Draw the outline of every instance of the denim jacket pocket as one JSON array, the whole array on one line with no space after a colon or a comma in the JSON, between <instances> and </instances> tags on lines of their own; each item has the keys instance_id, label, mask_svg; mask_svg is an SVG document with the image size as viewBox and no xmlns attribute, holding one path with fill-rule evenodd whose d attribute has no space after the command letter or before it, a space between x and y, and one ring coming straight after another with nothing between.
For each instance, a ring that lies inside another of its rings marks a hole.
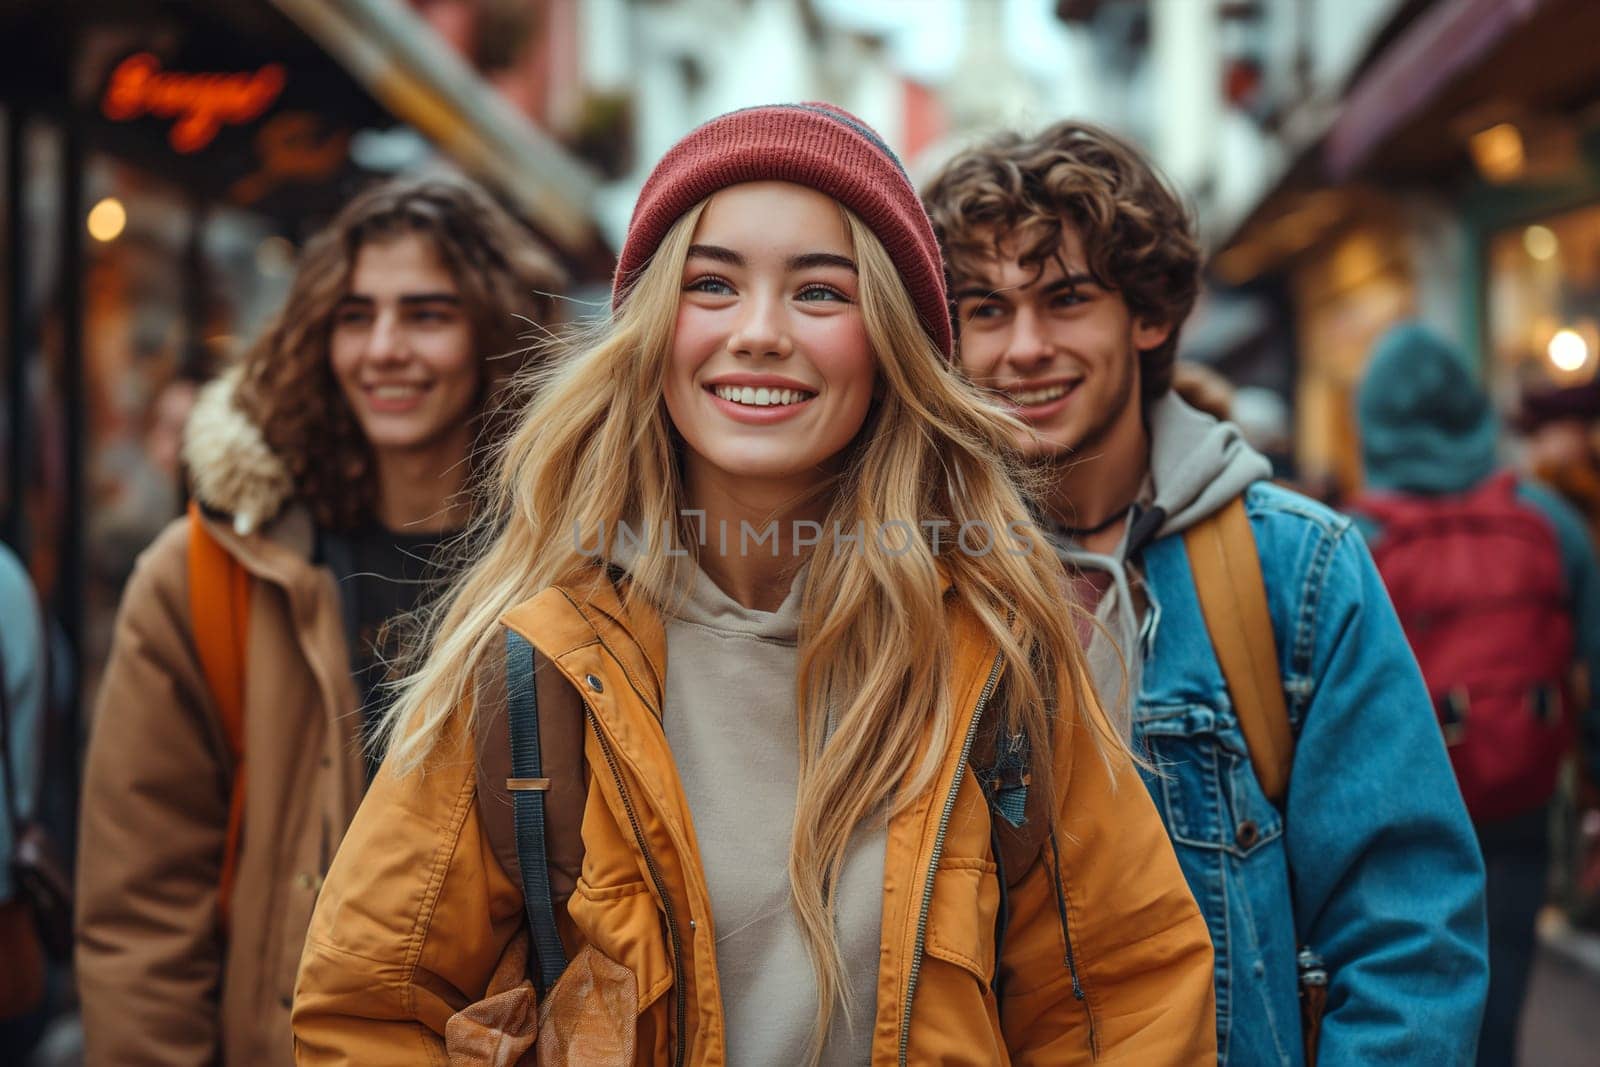
<instances>
[{"instance_id":1,"label":"denim jacket pocket","mask_svg":"<svg viewBox=\"0 0 1600 1067\"><path fill-rule=\"evenodd\" d=\"M1193 847L1222 850L1244 859L1283 834L1282 816L1263 794L1255 775L1244 738L1234 715L1202 704L1146 706L1140 712L1139 728L1159 780L1163 808L1174 841Z\"/></svg>"}]
</instances>

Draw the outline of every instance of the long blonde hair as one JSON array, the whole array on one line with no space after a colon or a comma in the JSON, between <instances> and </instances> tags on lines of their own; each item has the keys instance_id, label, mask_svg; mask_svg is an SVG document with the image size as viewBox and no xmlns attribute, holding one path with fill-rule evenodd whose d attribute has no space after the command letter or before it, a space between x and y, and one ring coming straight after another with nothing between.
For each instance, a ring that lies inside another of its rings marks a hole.
<instances>
[{"instance_id":1,"label":"long blonde hair","mask_svg":"<svg viewBox=\"0 0 1600 1067\"><path fill-rule=\"evenodd\" d=\"M836 1006L850 1009L834 921L835 893L851 833L876 812L897 810L931 784L944 748L936 742L917 764L918 740L949 737L956 717L948 682L953 656L939 569L923 523L943 520L947 544L964 522L979 523L996 538L992 552L942 552L936 560L1002 656L1006 684L997 689L990 712L1034 741L1034 787L1050 790L1050 742L1073 733L1059 729L1056 712L1079 715L1104 753L1123 744L1084 699L1085 667L1059 562L1029 521L1006 450L1015 424L953 370L921 326L906 288L877 237L853 214L841 206L855 248L862 316L884 386L836 480L823 529L869 530L857 545L824 536L810 558L802 591L797 689L800 736L799 784L789 865L793 905L811 956L820 995L811 1055L818 1057ZM390 760L402 773L428 757L452 714L470 714L474 675L499 652L499 617L517 603L592 566L571 538L573 530L677 529L685 507L674 436L661 394L683 267L703 202L675 223L603 335L546 373L495 467L479 522L482 551L432 615L427 662L406 682L385 723ZM690 558L649 551L631 563L628 597L667 611L695 552L694 538L683 539ZM887 549L870 532L887 529L917 532ZM1008 539L1019 528L1025 552Z\"/></svg>"}]
</instances>

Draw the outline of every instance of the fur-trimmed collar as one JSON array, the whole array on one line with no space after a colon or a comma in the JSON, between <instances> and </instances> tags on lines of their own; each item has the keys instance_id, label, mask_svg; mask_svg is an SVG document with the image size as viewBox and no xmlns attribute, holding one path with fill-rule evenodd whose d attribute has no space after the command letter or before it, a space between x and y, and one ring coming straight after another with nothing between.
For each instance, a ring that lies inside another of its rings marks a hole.
<instances>
[{"instance_id":1,"label":"fur-trimmed collar","mask_svg":"<svg viewBox=\"0 0 1600 1067\"><path fill-rule=\"evenodd\" d=\"M258 427L233 403L240 372L232 370L202 388L185 426L181 457L190 473L195 496L206 508L231 515L235 530L244 536L274 520L293 496L293 480L285 463L269 446Z\"/></svg>"}]
</instances>

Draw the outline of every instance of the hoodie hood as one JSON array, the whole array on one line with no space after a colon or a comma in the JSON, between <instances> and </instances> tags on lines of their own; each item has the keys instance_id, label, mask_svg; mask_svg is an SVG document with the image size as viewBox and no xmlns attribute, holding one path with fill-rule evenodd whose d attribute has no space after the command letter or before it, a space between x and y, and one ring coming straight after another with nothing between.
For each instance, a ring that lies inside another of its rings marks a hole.
<instances>
[{"instance_id":1,"label":"hoodie hood","mask_svg":"<svg viewBox=\"0 0 1600 1067\"><path fill-rule=\"evenodd\" d=\"M1373 489L1435 495L1463 492L1484 479L1494 470L1498 425L1487 395L1475 379L1464 357L1438 334L1415 322L1391 328L1377 343L1359 393L1358 412L1367 485Z\"/></svg>"},{"instance_id":2,"label":"hoodie hood","mask_svg":"<svg viewBox=\"0 0 1600 1067\"><path fill-rule=\"evenodd\" d=\"M190 476L195 497L206 509L231 516L234 529L244 537L275 519L294 495L293 479L285 463L268 445L259 427L240 411L234 401L240 372L235 368L202 388L185 426L181 456Z\"/></svg>"},{"instance_id":3,"label":"hoodie hood","mask_svg":"<svg viewBox=\"0 0 1600 1067\"><path fill-rule=\"evenodd\" d=\"M1215 512L1255 482L1272 477L1271 463L1247 443L1239 429L1232 422L1223 422L1192 408L1171 391L1152 403L1147 414L1151 442L1150 475L1154 491L1153 506L1166 514L1155 536L1162 537L1184 531Z\"/></svg>"}]
</instances>

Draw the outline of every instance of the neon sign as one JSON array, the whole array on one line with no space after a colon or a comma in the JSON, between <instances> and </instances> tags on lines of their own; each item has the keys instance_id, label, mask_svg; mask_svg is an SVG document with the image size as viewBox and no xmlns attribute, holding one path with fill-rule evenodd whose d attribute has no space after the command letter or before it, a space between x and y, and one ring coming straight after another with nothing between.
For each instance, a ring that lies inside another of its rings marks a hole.
<instances>
[{"instance_id":1,"label":"neon sign","mask_svg":"<svg viewBox=\"0 0 1600 1067\"><path fill-rule=\"evenodd\" d=\"M347 159L348 133L343 130L322 134L319 117L303 112L285 111L266 121L255 135L255 142L260 161L259 169L235 182L229 192L237 203L248 205L256 203L287 181L320 182L329 179Z\"/></svg>"},{"instance_id":2,"label":"neon sign","mask_svg":"<svg viewBox=\"0 0 1600 1067\"><path fill-rule=\"evenodd\" d=\"M253 72L223 73L197 73L164 71L160 59L151 53L138 53L125 58L111 74L101 104L102 114L114 121L129 121L145 115L175 120L168 138L174 150L188 155L210 144L224 124L244 124L262 115L281 94L286 82L286 71L281 64L268 64Z\"/></svg>"}]
</instances>

